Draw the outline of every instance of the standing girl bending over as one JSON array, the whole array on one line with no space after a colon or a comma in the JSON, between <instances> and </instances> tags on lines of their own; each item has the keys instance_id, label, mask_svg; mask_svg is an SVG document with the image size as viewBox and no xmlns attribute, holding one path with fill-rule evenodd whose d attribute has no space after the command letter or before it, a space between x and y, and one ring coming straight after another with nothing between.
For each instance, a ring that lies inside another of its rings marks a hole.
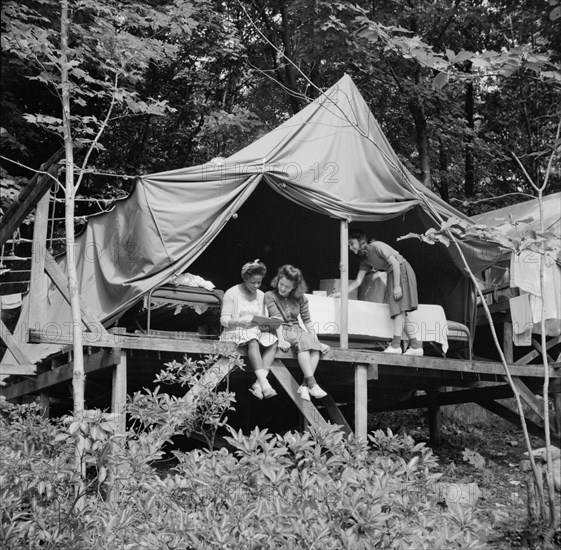
<instances>
[{"instance_id":1,"label":"standing girl bending over","mask_svg":"<svg viewBox=\"0 0 561 550\"><path fill-rule=\"evenodd\" d=\"M374 269L387 272L387 284L385 300L389 305L390 315L393 320L393 338L391 343L384 351L385 353L402 354L402 335L404 328L410 345L404 355L423 356L422 343L415 338L411 327L406 321L407 313L418 309L417 283L415 274L409 262L395 249L383 242L367 238L365 234L358 232L352 232L349 237L348 248L362 259L357 277L348 287L349 292L360 286L368 270ZM330 296L334 297L340 296L340 291Z\"/></svg>"},{"instance_id":2,"label":"standing girl bending over","mask_svg":"<svg viewBox=\"0 0 561 550\"><path fill-rule=\"evenodd\" d=\"M277 329L278 345L281 350L286 351L292 347L296 349L298 362L304 375L303 384L299 387L298 392L302 399L310 401L310 396L317 398L324 398L327 394L317 383L314 376L321 354L329 351L330 347L319 342L315 333L309 311L308 301L304 294L307 288L300 270L291 265L284 265L279 270L277 275L270 284L274 290L268 291L265 295L265 302L271 316L283 319L283 325ZM298 320L299 314L306 328L301 327Z\"/></svg>"},{"instance_id":3,"label":"standing girl bending over","mask_svg":"<svg viewBox=\"0 0 561 550\"><path fill-rule=\"evenodd\" d=\"M225 291L220 320L221 324L224 328L220 338L224 342L235 342L239 345L247 345L248 360L256 376L256 380L250 389L251 393L260 399L274 397L277 393L267 380L268 373L274 358L277 346L277 336L266 331L266 327L258 325L251 321L255 315L268 316L264 301L264 293L259 289L267 270L265 265L258 260L243 265L241 271L242 282Z\"/></svg>"}]
</instances>

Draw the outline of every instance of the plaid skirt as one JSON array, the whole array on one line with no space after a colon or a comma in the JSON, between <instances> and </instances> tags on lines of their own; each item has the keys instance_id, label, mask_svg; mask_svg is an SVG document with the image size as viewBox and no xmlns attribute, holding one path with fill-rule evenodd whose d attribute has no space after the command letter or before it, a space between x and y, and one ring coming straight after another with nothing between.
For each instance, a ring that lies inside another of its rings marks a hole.
<instances>
[{"instance_id":1,"label":"plaid skirt","mask_svg":"<svg viewBox=\"0 0 561 550\"><path fill-rule=\"evenodd\" d=\"M321 344L315 335L310 334L309 332L298 325L283 325L283 333L285 340L289 342L293 348L295 348L297 352L310 351L314 350L321 351Z\"/></svg>"},{"instance_id":2,"label":"plaid skirt","mask_svg":"<svg viewBox=\"0 0 561 550\"><path fill-rule=\"evenodd\" d=\"M405 260L400 266L400 280L403 297L397 301L393 297L394 285L394 279L392 270L388 271L385 300L389 305L391 319L402 313L406 313L418 309L418 297L416 276L410 264Z\"/></svg>"}]
</instances>

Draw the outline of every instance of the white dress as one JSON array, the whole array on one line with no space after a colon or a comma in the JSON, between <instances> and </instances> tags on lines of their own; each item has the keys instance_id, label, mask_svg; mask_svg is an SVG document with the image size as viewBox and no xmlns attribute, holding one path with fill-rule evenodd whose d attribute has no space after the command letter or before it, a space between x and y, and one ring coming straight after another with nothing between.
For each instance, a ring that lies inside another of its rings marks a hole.
<instances>
[{"instance_id":1,"label":"white dress","mask_svg":"<svg viewBox=\"0 0 561 550\"><path fill-rule=\"evenodd\" d=\"M232 328L225 327L231 319L235 318L258 315L267 315L267 310L264 301L264 294L261 290L257 290L256 295L251 297L243 290L243 283L227 289L224 297L220 321L224 328L220 337L221 341L235 342L240 346L252 340L258 340L260 344L267 347L273 345L277 340L277 336L269 332L262 332L258 326L244 327L240 326Z\"/></svg>"}]
</instances>

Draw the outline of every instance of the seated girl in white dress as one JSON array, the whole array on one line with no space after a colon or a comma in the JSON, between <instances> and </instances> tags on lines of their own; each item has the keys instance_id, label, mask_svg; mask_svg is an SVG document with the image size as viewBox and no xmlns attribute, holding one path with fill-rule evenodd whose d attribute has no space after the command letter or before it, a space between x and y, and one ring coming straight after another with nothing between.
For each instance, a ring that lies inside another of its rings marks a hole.
<instances>
[{"instance_id":1,"label":"seated girl in white dress","mask_svg":"<svg viewBox=\"0 0 561 550\"><path fill-rule=\"evenodd\" d=\"M277 393L267 380L268 373L274 359L277 346L277 337L270 332L266 332L266 327L258 325L251 321L255 315L269 316L264 301L264 293L259 289L267 270L265 265L257 259L243 265L241 271L242 283L232 287L225 292L220 319L221 324L224 328L220 338L224 342L235 342L239 345L247 345L248 360L256 376L256 380L249 391L259 399L274 397Z\"/></svg>"}]
</instances>

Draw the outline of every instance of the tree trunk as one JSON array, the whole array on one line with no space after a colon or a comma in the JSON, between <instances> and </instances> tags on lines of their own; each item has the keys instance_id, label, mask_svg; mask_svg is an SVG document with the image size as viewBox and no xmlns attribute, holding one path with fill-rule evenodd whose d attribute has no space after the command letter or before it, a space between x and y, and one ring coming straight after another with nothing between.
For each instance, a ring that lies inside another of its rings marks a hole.
<instances>
[{"instance_id":1,"label":"tree trunk","mask_svg":"<svg viewBox=\"0 0 561 550\"><path fill-rule=\"evenodd\" d=\"M320 88L319 81L320 57L318 43L319 38L316 32L317 8L316 0L312 0L309 4L311 13L313 13L313 20L309 26L311 34L311 39L310 68L308 78L315 85L307 88L307 96L313 99L317 98L319 94L317 89Z\"/></svg>"},{"instance_id":2,"label":"tree trunk","mask_svg":"<svg viewBox=\"0 0 561 550\"><path fill-rule=\"evenodd\" d=\"M282 24L282 39L285 55L289 60L294 62L291 34L290 30L288 9L285 1L283 0L280 5ZM285 59L284 62L285 75L289 90L296 91L297 87L295 70L292 64ZM300 109L300 103L295 96L289 93L289 100L292 111L295 115Z\"/></svg>"},{"instance_id":3,"label":"tree trunk","mask_svg":"<svg viewBox=\"0 0 561 550\"><path fill-rule=\"evenodd\" d=\"M431 172L430 165L429 148L427 122L424 107L420 101L416 98L409 99L408 105L413 117L415 124L417 149L419 154L420 164L420 178L423 184L428 188L432 190Z\"/></svg>"},{"instance_id":4,"label":"tree trunk","mask_svg":"<svg viewBox=\"0 0 561 550\"><path fill-rule=\"evenodd\" d=\"M61 5L61 76L62 98L62 111L66 174L65 179L65 220L68 290L70 298L72 318L73 346L73 410L75 420L80 420L84 410L84 388L85 380L82 341L82 326L78 283L76 270L74 216L75 206L74 163L70 111L70 86L68 70L68 32L69 28L68 5L68 0L62 0Z\"/></svg>"},{"instance_id":5,"label":"tree trunk","mask_svg":"<svg viewBox=\"0 0 561 550\"><path fill-rule=\"evenodd\" d=\"M449 200L449 187L447 169L448 171L448 161L449 157L448 152L441 139L439 141L439 160L440 182L440 186L439 191L442 199L448 202Z\"/></svg>"},{"instance_id":6,"label":"tree trunk","mask_svg":"<svg viewBox=\"0 0 561 550\"><path fill-rule=\"evenodd\" d=\"M475 128L474 119L474 96L473 83L469 81L466 85L465 110L467 123L467 125L470 131L470 135L467 138L465 157L465 186L464 188L466 197L471 197L474 195L475 187L473 144L473 136L472 134Z\"/></svg>"}]
</instances>

